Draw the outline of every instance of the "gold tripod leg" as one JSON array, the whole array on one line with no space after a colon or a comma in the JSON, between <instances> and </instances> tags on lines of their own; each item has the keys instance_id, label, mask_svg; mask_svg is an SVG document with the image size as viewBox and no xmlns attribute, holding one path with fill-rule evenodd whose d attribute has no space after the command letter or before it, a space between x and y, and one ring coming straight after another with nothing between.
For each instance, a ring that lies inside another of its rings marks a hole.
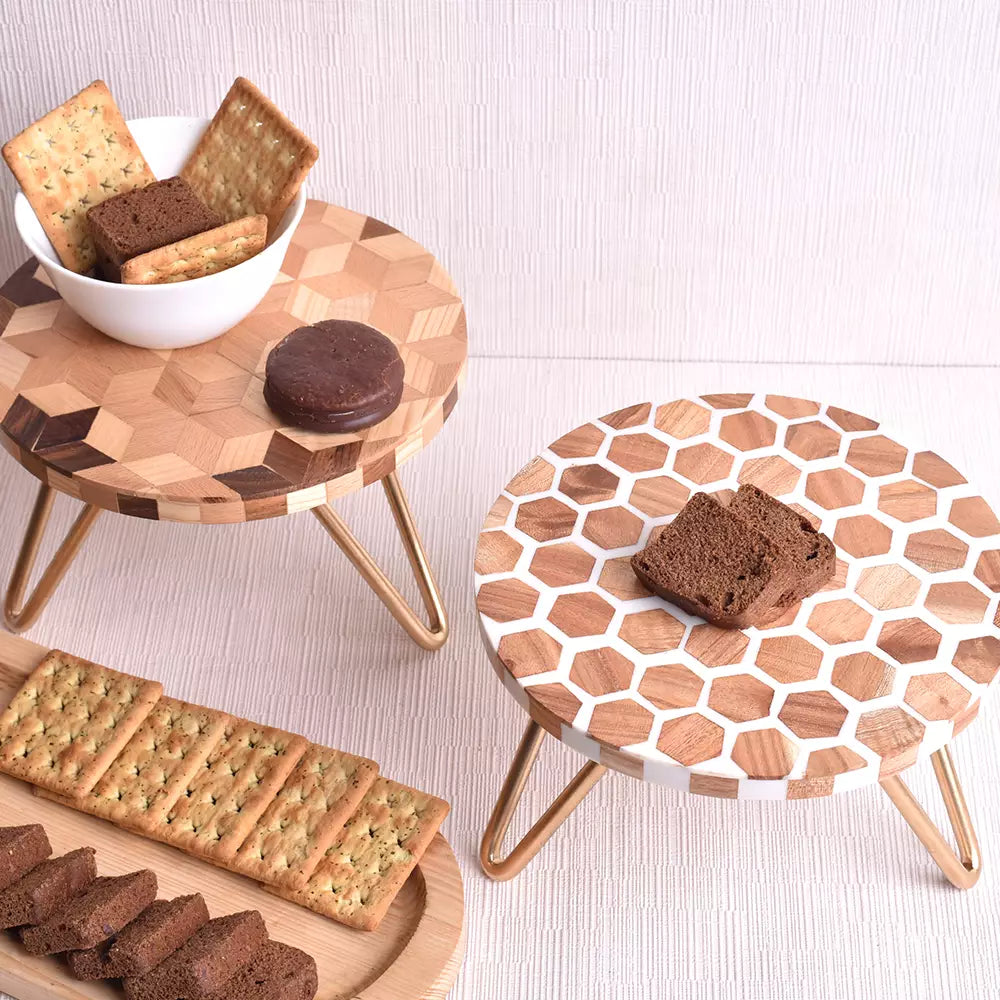
<instances>
[{"instance_id":1,"label":"gold tripod leg","mask_svg":"<svg viewBox=\"0 0 1000 1000\"><path fill-rule=\"evenodd\" d=\"M950 882L959 889L968 890L977 882L981 874L981 859L978 841L948 746L932 754L932 763L958 847L958 855L945 839L899 776L894 775L881 780L880 784Z\"/></svg>"},{"instance_id":2,"label":"gold tripod leg","mask_svg":"<svg viewBox=\"0 0 1000 1000\"><path fill-rule=\"evenodd\" d=\"M483 837L480 853L481 866L486 876L498 881L507 881L520 873L594 786L608 769L603 765L590 761L584 765L530 830L505 858L499 856L502 843L520 799L546 733L538 723L530 721L525 731Z\"/></svg>"},{"instance_id":3,"label":"gold tripod leg","mask_svg":"<svg viewBox=\"0 0 1000 1000\"><path fill-rule=\"evenodd\" d=\"M425 650L438 650L448 638L448 624L445 610L404 493L394 471L381 480L385 492L429 618L429 627L420 620L372 557L351 532L342 518L327 503L311 509L314 514L360 574L411 638Z\"/></svg>"},{"instance_id":4,"label":"gold tripod leg","mask_svg":"<svg viewBox=\"0 0 1000 1000\"><path fill-rule=\"evenodd\" d=\"M11 576L5 598L4 617L7 627L14 632L24 631L34 623L61 581L100 512L99 508L89 505L84 506L27 600L24 600L30 574L35 562L55 498L55 492L47 484L41 484L30 516L25 536Z\"/></svg>"}]
</instances>

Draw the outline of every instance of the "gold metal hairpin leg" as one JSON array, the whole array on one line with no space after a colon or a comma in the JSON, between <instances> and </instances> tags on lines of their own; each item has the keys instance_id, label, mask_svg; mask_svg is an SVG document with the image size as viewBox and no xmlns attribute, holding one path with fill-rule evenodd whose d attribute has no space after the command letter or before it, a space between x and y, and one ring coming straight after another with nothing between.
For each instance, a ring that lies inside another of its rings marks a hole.
<instances>
[{"instance_id":1,"label":"gold metal hairpin leg","mask_svg":"<svg viewBox=\"0 0 1000 1000\"><path fill-rule=\"evenodd\" d=\"M449 636L446 612L404 493L394 471L381 480L385 492L429 618L429 626L422 622L371 556L352 533L342 518L327 503L311 509L313 513L368 584L411 638L425 650L438 650Z\"/></svg>"},{"instance_id":2,"label":"gold metal hairpin leg","mask_svg":"<svg viewBox=\"0 0 1000 1000\"><path fill-rule=\"evenodd\" d=\"M945 747L932 755L931 759L958 847L958 855L945 839L899 776L894 775L881 780L880 784L950 882L959 889L968 890L977 882L981 874L981 857L977 838L963 793L955 771L949 748Z\"/></svg>"},{"instance_id":3,"label":"gold metal hairpin leg","mask_svg":"<svg viewBox=\"0 0 1000 1000\"><path fill-rule=\"evenodd\" d=\"M41 575L35 588L25 602L25 595L29 580L55 499L55 491L43 482L40 486L23 541L7 589L4 607L4 617L7 627L14 632L24 631L35 622L65 574L98 516L100 509L87 504L79 514L50 562Z\"/></svg>"},{"instance_id":4,"label":"gold metal hairpin leg","mask_svg":"<svg viewBox=\"0 0 1000 1000\"><path fill-rule=\"evenodd\" d=\"M525 731L484 834L480 852L480 860L483 871L489 878L505 882L520 873L585 797L607 770L603 765L590 761L584 765L530 830L505 858L499 856L503 840L507 832L546 733L538 723L530 721Z\"/></svg>"}]
</instances>

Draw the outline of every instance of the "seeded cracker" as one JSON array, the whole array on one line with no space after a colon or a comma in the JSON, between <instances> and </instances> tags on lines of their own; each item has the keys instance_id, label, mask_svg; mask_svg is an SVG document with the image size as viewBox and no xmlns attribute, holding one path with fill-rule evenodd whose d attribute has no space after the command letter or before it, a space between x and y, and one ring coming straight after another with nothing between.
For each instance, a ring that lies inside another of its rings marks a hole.
<instances>
[{"instance_id":1,"label":"seeded cracker","mask_svg":"<svg viewBox=\"0 0 1000 1000\"><path fill-rule=\"evenodd\" d=\"M91 791L145 719L161 695L161 685L109 669L55 649L47 654L0 716L0 770L52 792L76 799Z\"/></svg>"},{"instance_id":2,"label":"seeded cracker","mask_svg":"<svg viewBox=\"0 0 1000 1000\"><path fill-rule=\"evenodd\" d=\"M276 894L349 926L364 930L375 930L408 877L433 839L449 810L448 804L442 800L379 776L303 890L270 889Z\"/></svg>"},{"instance_id":3,"label":"seeded cracker","mask_svg":"<svg viewBox=\"0 0 1000 1000\"><path fill-rule=\"evenodd\" d=\"M312 745L301 759L276 797L227 867L232 870L267 884L298 888L303 886L376 779L379 765L370 760L318 745Z\"/></svg>"},{"instance_id":4,"label":"seeded cracker","mask_svg":"<svg viewBox=\"0 0 1000 1000\"><path fill-rule=\"evenodd\" d=\"M121 268L121 282L128 284L156 284L190 280L225 270L253 257L263 249L266 243L267 219L266 215L255 215L229 222L221 226L139 255L125 262Z\"/></svg>"},{"instance_id":5,"label":"seeded cracker","mask_svg":"<svg viewBox=\"0 0 1000 1000\"><path fill-rule=\"evenodd\" d=\"M88 209L112 196L150 183L155 180L104 81L97 81L23 130L3 146L1 153L20 185L64 266L83 274L95 265L95 250L85 222Z\"/></svg>"},{"instance_id":6,"label":"seeded cracker","mask_svg":"<svg viewBox=\"0 0 1000 1000\"><path fill-rule=\"evenodd\" d=\"M231 859L276 795L306 749L308 744L302 737L242 720L232 720L222 740L179 797L162 822L143 831L148 835L194 855L224 866Z\"/></svg>"},{"instance_id":7,"label":"seeded cracker","mask_svg":"<svg viewBox=\"0 0 1000 1000\"><path fill-rule=\"evenodd\" d=\"M268 231L273 235L307 174L318 158L318 148L283 113L248 80L239 76L233 84L190 158L180 173L207 205L228 221L263 213L268 217Z\"/></svg>"},{"instance_id":8,"label":"seeded cracker","mask_svg":"<svg viewBox=\"0 0 1000 1000\"><path fill-rule=\"evenodd\" d=\"M69 800L43 792L41 797L48 797L126 828L147 831L160 823L221 740L230 717L223 713L166 697L162 697L92 791L82 798Z\"/></svg>"}]
</instances>

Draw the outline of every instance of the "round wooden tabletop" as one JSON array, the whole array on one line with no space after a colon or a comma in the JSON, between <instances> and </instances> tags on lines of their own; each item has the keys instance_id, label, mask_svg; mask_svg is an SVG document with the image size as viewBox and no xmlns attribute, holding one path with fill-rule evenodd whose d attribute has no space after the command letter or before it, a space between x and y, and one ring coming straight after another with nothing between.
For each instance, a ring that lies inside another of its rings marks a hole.
<instances>
[{"instance_id":1,"label":"round wooden tabletop","mask_svg":"<svg viewBox=\"0 0 1000 1000\"><path fill-rule=\"evenodd\" d=\"M463 382L467 352L465 311L450 278L430 252L383 222L315 200L309 201L277 279L258 307L236 327L206 344L170 351L143 350L109 339L85 323L62 302L33 260L17 271L0 291L0 442L23 466L52 487L102 508L136 516L182 521L233 522L264 518L313 507L384 477L429 442L450 414ZM270 411L262 396L264 363L271 348L291 330L327 318L355 319L376 327L395 342L406 366L401 406L383 422L354 434L322 434L287 426Z\"/></svg>"},{"instance_id":2,"label":"round wooden tabletop","mask_svg":"<svg viewBox=\"0 0 1000 1000\"><path fill-rule=\"evenodd\" d=\"M505 686L545 729L590 758L636 776L703 794L735 798L795 798L828 795L898 772L945 745L972 720L1000 665L1000 523L986 502L951 465L930 451L914 451L872 419L803 399L745 393L631 406L578 427L558 439L513 478L490 510L479 538L475 565L477 601L484 640ZM752 483L791 504L834 540L839 560L831 583L765 629L723 630L708 624L647 592L631 571L628 558L699 489L725 498L742 483Z\"/></svg>"}]
</instances>

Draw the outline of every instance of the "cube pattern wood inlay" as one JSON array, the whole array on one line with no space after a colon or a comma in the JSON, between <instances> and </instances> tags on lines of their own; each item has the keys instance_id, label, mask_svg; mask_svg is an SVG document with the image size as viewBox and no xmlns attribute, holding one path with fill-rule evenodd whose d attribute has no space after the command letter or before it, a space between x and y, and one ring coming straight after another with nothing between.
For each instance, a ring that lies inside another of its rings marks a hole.
<instances>
[{"instance_id":1,"label":"cube pattern wood inlay","mask_svg":"<svg viewBox=\"0 0 1000 1000\"><path fill-rule=\"evenodd\" d=\"M482 634L495 667L509 692L551 732L588 757L652 781L722 798L795 798L821 796L876 781L938 750L971 721L1000 666L1000 521L959 471L931 451L910 449L876 421L841 408L789 397L737 393L625 407L563 435L513 479L492 507L479 538L476 584ZM837 572L830 584L764 629L720 630L649 594L635 578L627 561L699 489L724 498L749 481L790 503L838 544Z\"/></svg>"},{"instance_id":2,"label":"cube pattern wood inlay","mask_svg":"<svg viewBox=\"0 0 1000 1000\"><path fill-rule=\"evenodd\" d=\"M381 479L426 445L452 412L464 379L467 351L465 313L452 281L430 252L388 225L349 210L309 200L278 277L258 307L236 327L208 343L180 350L144 350L111 340L90 327L61 301L34 260L20 268L0 290L0 443L34 475L56 489L101 508L142 517L195 522L238 522L275 516L315 506ZM265 357L283 336L299 327L330 318L360 320L380 330L396 343L406 367L401 406L381 423L354 434L322 434L284 425L262 399Z\"/></svg>"}]
</instances>

